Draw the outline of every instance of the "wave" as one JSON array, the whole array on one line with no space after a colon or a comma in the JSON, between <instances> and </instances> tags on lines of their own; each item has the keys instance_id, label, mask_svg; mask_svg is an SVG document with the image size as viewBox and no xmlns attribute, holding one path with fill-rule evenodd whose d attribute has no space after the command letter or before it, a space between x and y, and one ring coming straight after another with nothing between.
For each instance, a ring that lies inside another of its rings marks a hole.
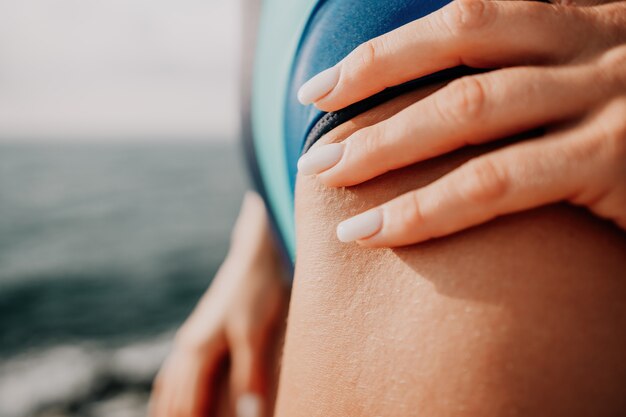
<instances>
[{"instance_id":1,"label":"wave","mask_svg":"<svg viewBox=\"0 0 626 417\"><path fill-rule=\"evenodd\" d=\"M172 332L168 332L155 338L136 342L117 348L106 348L91 344L57 346L43 350L21 354L12 358L0 361L0 415L4 417L40 417L105 416L128 417L145 415L146 405L152 381L171 346Z\"/></svg>"}]
</instances>

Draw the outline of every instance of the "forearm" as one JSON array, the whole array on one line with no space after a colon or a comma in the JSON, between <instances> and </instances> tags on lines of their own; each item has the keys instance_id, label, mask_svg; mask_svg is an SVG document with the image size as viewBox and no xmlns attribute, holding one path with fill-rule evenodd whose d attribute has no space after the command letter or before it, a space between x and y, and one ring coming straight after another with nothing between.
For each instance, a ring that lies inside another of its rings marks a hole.
<instances>
[{"instance_id":1,"label":"forearm","mask_svg":"<svg viewBox=\"0 0 626 417\"><path fill-rule=\"evenodd\" d=\"M173 348L161 369L155 381L150 410L151 415L169 417L173 415L202 416L214 411L220 415L232 415L236 410L266 415L273 409L277 376L279 344L284 326L287 293L282 276L278 252L272 238L264 205L259 196L249 192L246 197L233 232L229 253L209 288L177 334Z\"/></svg>"},{"instance_id":2,"label":"forearm","mask_svg":"<svg viewBox=\"0 0 626 417\"><path fill-rule=\"evenodd\" d=\"M281 277L280 262L278 252L268 222L267 214L262 200L255 193L248 193L244 199L241 210L231 234L231 241L228 253L224 261L210 285L199 301L194 310L179 331L177 337L180 343L191 346L196 346L200 349L207 345L214 345L217 340L208 340L209 335L212 339L220 334L212 329L223 325L224 313L230 309L223 304L233 298L232 292L238 291L241 286L240 280L247 280L258 271L267 271L276 274L275 280L280 281ZM257 290L261 292L265 284L257 278ZM254 285L255 281L251 280L250 285Z\"/></svg>"}]
</instances>

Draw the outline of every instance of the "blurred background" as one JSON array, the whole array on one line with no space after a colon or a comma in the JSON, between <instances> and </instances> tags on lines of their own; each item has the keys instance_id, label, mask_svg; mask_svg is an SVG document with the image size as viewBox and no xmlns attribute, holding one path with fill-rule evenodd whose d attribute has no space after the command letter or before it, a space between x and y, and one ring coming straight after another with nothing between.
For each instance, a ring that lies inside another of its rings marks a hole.
<instances>
[{"instance_id":1,"label":"blurred background","mask_svg":"<svg viewBox=\"0 0 626 417\"><path fill-rule=\"evenodd\" d=\"M205 0L0 0L0 416L143 416L151 379L168 349L173 332L195 305L226 253L229 235L247 182L237 142L238 129L237 78L239 36L238 1Z\"/></svg>"}]
</instances>

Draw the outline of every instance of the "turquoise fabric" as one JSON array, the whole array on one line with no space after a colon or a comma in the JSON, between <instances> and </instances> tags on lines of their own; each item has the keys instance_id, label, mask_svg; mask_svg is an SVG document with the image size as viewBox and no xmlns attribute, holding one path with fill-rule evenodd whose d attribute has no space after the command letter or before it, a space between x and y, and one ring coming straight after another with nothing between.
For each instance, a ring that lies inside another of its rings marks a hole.
<instances>
[{"instance_id":1,"label":"turquoise fabric","mask_svg":"<svg viewBox=\"0 0 626 417\"><path fill-rule=\"evenodd\" d=\"M359 44L438 10L452 0L265 0L262 4L252 90L252 140L246 138L248 153L254 162L253 176L270 209L274 225L291 260L295 263L294 191L297 168L296 164L310 131L325 114L312 106L302 106L296 99L297 89L310 77L335 64ZM430 75L398 87L398 91L462 76L468 72L468 68L458 67ZM358 108L366 108L368 99L342 110L349 114ZM377 96L386 97L395 89L388 89ZM376 96L368 102L376 103Z\"/></svg>"},{"instance_id":2,"label":"turquoise fabric","mask_svg":"<svg viewBox=\"0 0 626 417\"><path fill-rule=\"evenodd\" d=\"M295 260L294 196L290 183L284 137L284 104L290 77L292 64L301 35L317 0L264 0L263 5L254 71L252 102L252 127L256 154L264 185L267 193L267 203L274 215L279 229L292 260Z\"/></svg>"},{"instance_id":3,"label":"turquoise fabric","mask_svg":"<svg viewBox=\"0 0 626 417\"><path fill-rule=\"evenodd\" d=\"M338 63L355 48L362 43L427 15L447 5L452 0L319 0L301 36L290 79L290 86L284 99L286 113L289 117L284 120L287 157L291 186L294 187L297 171L297 161L302 152L307 137L315 125L326 113L312 106L302 106L297 99L297 92L301 85L316 74ZM440 74L435 77L422 77L418 83L410 88L440 81L444 74ZM447 74L448 79L453 74Z\"/></svg>"}]
</instances>

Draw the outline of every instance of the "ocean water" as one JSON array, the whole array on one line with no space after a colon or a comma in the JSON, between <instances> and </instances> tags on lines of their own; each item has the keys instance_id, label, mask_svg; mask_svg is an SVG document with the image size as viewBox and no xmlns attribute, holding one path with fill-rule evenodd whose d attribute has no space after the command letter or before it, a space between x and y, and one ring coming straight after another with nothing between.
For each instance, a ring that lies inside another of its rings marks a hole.
<instances>
[{"instance_id":1,"label":"ocean water","mask_svg":"<svg viewBox=\"0 0 626 417\"><path fill-rule=\"evenodd\" d=\"M229 234L246 186L246 174L234 141L204 142L61 144L0 144L0 416L45 415L131 415L143 406L150 380L167 350L173 331L185 318L209 284L227 250Z\"/></svg>"}]
</instances>

